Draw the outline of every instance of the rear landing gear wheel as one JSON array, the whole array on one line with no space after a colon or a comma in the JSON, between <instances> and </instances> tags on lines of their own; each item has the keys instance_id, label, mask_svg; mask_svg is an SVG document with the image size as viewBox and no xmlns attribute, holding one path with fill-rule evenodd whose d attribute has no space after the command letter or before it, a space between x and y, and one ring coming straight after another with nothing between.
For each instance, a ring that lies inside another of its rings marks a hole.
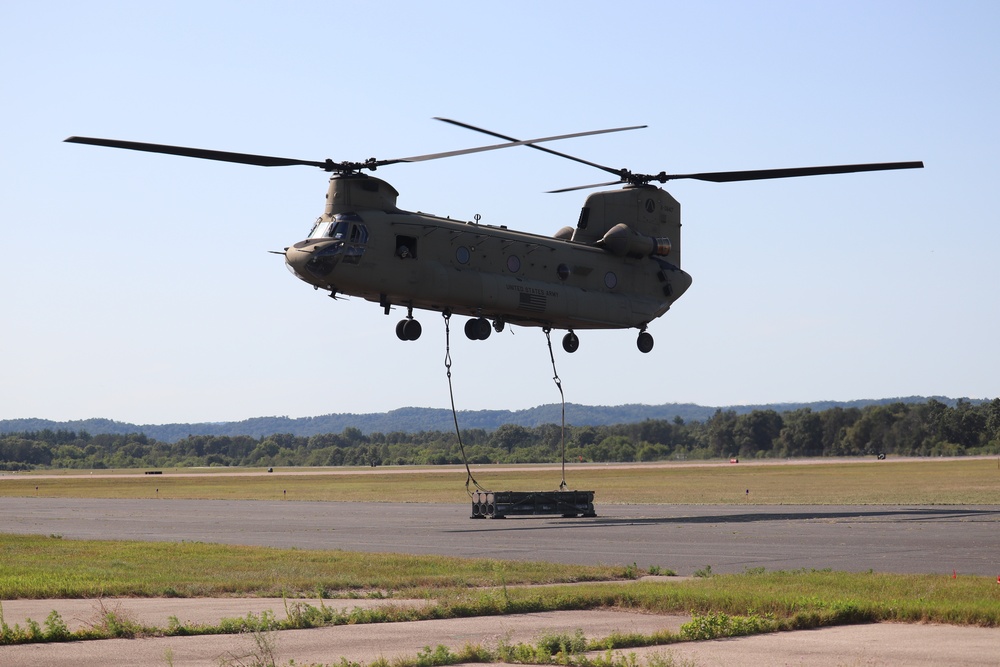
<instances>
[{"instance_id":1,"label":"rear landing gear wheel","mask_svg":"<svg viewBox=\"0 0 1000 667\"><path fill-rule=\"evenodd\" d=\"M468 320L465 325L465 335L471 340L485 340L490 337L492 326L485 318L480 317Z\"/></svg>"},{"instance_id":2,"label":"rear landing gear wheel","mask_svg":"<svg viewBox=\"0 0 1000 667\"><path fill-rule=\"evenodd\" d=\"M562 343L564 350L568 353L574 353L579 347L579 338L574 332L570 331L564 337Z\"/></svg>"},{"instance_id":3,"label":"rear landing gear wheel","mask_svg":"<svg viewBox=\"0 0 1000 667\"><path fill-rule=\"evenodd\" d=\"M407 339L413 341L418 339L422 332L422 327L418 320L413 319L409 319L405 321L403 329Z\"/></svg>"},{"instance_id":4,"label":"rear landing gear wheel","mask_svg":"<svg viewBox=\"0 0 1000 667\"><path fill-rule=\"evenodd\" d=\"M417 340L420 336L422 332L422 327L417 320L410 318L399 321L396 326L396 334L399 339L403 341L410 341Z\"/></svg>"},{"instance_id":5,"label":"rear landing gear wheel","mask_svg":"<svg viewBox=\"0 0 1000 667\"><path fill-rule=\"evenodd\" d=\"M642 331L637 338L637 348L643 353L647 353L652 350L654 343L653 337L648 332Z\"/></svg>"}]
</instances>

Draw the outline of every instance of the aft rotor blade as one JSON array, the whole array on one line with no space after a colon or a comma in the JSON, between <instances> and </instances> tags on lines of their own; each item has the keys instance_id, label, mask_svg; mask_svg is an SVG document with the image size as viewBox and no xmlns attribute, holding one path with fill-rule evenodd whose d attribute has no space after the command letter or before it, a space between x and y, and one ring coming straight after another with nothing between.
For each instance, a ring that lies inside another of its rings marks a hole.
<instances>
[{"instance_id":1,"label":"aft rotor blade","mask_svg":"<svg viewBox=\"0 0 1000 667\"><path fill-rule=\"evenodd\" d=\"M740 171L713 172L673 175L661 174L652 178L660 182L678 179L691 179L714 182L732 182L823 175L876 171L920 168L924 166L922 161L907 162L879 163L779 169Z\"/></svg>"},{"instance_id":2,"label":"aft rotor blade","mask_svg":"<svg viewBox=\"0 0 1000 667\"><path fill-rule=\"evenodd\" d=\"M617 175L621 175L621 170L609 167L573 156L544 147L538 146L531 143L526 143L528 147L606 171L606 172ZM455 120L439 117L435 117L435 119L467 129L510 141L518 141L517 139ZM647 128L646 124L621 129L626 130ZM570 188L573 189L582 189L588 187L599 187L597 186L583 186L583 188ZM562 192L563 190L551 192Z\"/></svg>"},{"instance_id":3,"label":"aft rotor blade","mask_svg":"<svg viewBox=\"0 0 1000 667\"><path fill-rule=\"evenodd\" d=\"M314 161L211 150L177 146L97 138L72 136L64 140L67 142L93 145L197 158L269 167L302 165L326 168L328 163Z\"/></svg>"},{"instance_id":4,"label":"aft rotor blade","mask_svg":"<svg viewBox=\"0 0 1000 667\"><path fill-rule=\"evenodd\" d=\"M525 140L511 139L506 143L485 146L404 158L377 161L377 166L402 162L416 162L443 158L525 145L533 147L533 144L601 134L618 132L639 129L644 126L623 127L575 133Z\"/></svg>"}]
</instances>

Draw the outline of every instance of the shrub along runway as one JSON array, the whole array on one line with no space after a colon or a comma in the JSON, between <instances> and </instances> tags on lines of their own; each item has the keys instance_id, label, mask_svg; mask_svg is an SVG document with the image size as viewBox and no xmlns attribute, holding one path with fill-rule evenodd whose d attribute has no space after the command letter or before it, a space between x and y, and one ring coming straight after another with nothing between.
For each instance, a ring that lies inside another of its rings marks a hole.
<instances>
[{"instance_id":1,"label":"shrub along runway","mask_svg":"<svg viewBox=\"0 0 1000 667\"><path fill-rule=\"evenodd\" d=\"M59 535L67 538L189 541L366 552L390 552L541 561L572 564L637 564L641 569L656 565L687 576L709 565L717 573L738 573L761 566L767 570L822 569L903 573L958 573L991 576L1000 574L996 536L1000 530L1000 506L929 506L617 505L597 505L598 518L543 517L471 520L469 506L454 504L121 499L0 497L0 533Z\"/></svg>"}]
</instances>

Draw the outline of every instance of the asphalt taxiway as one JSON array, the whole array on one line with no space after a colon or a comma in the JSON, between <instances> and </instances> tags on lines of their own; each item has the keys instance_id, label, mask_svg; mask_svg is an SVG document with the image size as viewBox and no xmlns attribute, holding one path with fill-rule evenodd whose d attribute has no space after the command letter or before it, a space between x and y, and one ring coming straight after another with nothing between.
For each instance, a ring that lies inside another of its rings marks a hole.
<instances>
[{"instance_id":1,"label":"asphalt taxiway","mask_svg":"<svg viewBox=\"0 0 1000 667\"><path fill-rule=\"evenodd\" d=\"M495 520L470 518L471 506L442 504L268 501L136 500L36 498L0 498L0 533L59 535L67 538L205 542L367 552L388 552L543 561L572 564L614 564L662 567L687 576L709 564L716 573L734 573L762 567L767 570L818 569L904 573L957 573L990 576L1000 576L1000 506L778 506L756 505L597 505L597 518L530 517Z\"/></svg>"}]
</instances>

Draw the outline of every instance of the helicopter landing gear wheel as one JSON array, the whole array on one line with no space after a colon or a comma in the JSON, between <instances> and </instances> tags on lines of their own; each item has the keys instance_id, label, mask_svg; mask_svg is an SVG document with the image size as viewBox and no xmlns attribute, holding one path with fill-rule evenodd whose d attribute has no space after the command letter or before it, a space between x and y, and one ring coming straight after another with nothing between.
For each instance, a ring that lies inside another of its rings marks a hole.
<instances>
[{"instance_id":1,"label":"helicopter landing gear wheel","mask_svg":"<svg viewBox=\"0 0 1000 667\"><path fill-rule=\"evenodd\" d=\"M642 331L637 338L637 348L643 353L647 353L651 351L654 345L653 337L648 332Z\"/></svg>"},{"instance_id":2,"label":"helicopter landing gear wheel","mask_svg":"<svg viewBox=\"0 0 1000 667\"><path fill-rule=\"evenodd\" d=\"M579 338L573 331L569 331L563 338L562 343L564 350L568 353L574 353L579 347Z\"/></svg>"},{"instance_id":3,"label":"helicopter landing gear wheel","mask_svg":"<svg viewBox=\"0 0 1000 667\"><path fill-rule=\"evenodd\" d=\"M407 319L404 324L403 331L409 341L417 340L420 336L422 332L422 327L418 320L412 319Z\"/></svg>"},{"instance_id":4,"label":"helicopter landing gear wheel","mask_svg":"<svg viewBox=\"0 0 1000 667\"><path fill-rule=\"evenodd\" d=\"M399 339L403 341L413 341L418 339L422 332L422 325L417 321L411 317L400 321L396 324L396 334Z\"/></svg>"},{"instance_id":5,"label":"helicopter landing gear wheel","mask_svg":"<svg viewBox=\"0 0 1000 667\"><path fill-rule=\"evenodd\" d=\"M490 336L492 327L488 320L481 317L468 320L465 325L465 335L471 340L486 340Z\"/></svg>"}]
</instances>

